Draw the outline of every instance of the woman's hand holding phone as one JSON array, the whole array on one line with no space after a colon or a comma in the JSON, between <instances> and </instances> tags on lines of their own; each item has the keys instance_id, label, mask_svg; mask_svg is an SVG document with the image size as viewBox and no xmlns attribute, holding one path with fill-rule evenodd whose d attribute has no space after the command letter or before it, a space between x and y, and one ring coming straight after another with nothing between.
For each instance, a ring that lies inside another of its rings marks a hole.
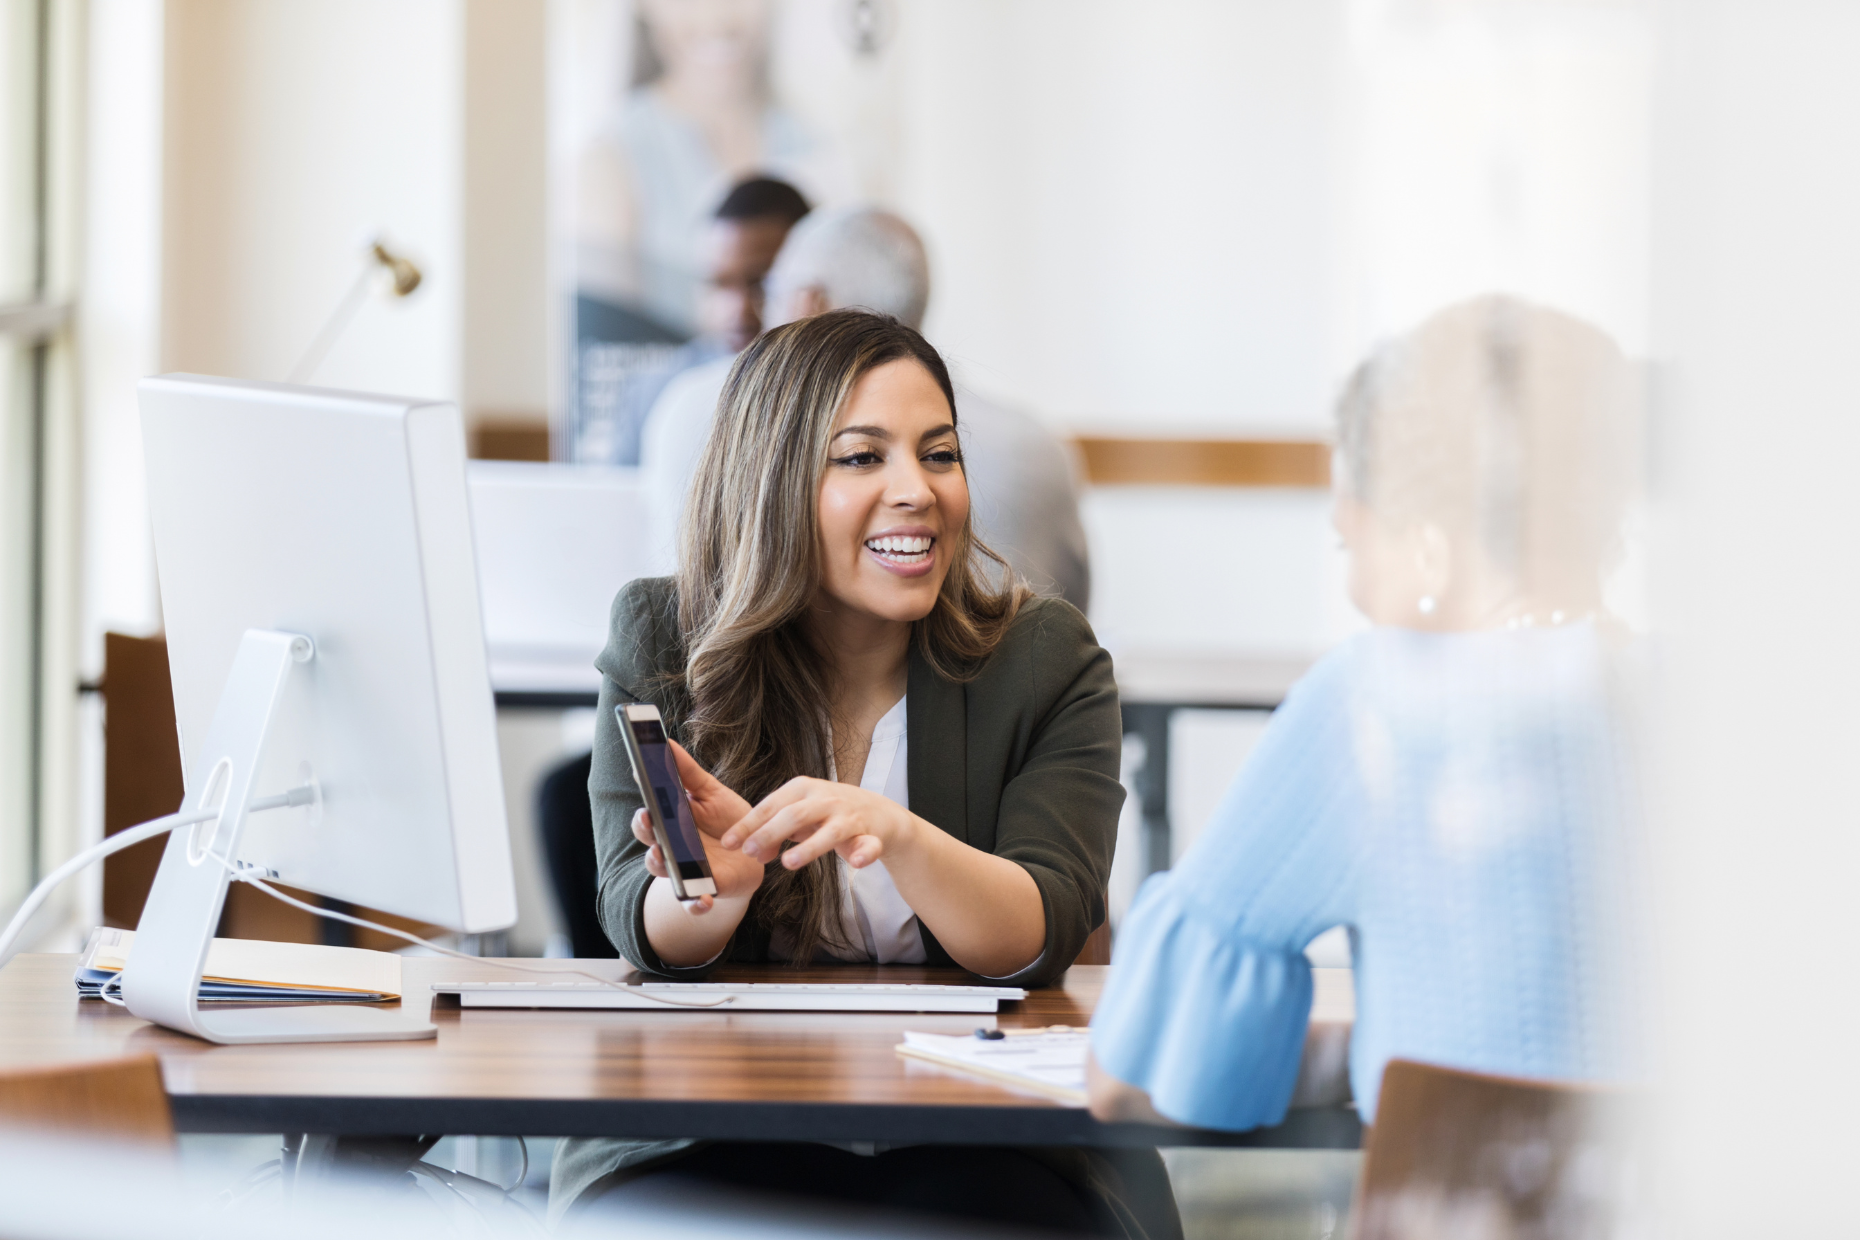
<instances>
[{"instance_id":1,"label":"woman's hand holding phone","mask_svg":"<svg viewBox=\"0 0 1860 1240\"><path fill-rule=\"evenodd\" d=\"M746 898L760 887L766 864L777 860L791 870L835 850L855 868L864 868L888 854L895 856L914 835L914 817L891 800L853 785L798 776L752 807L748 801L710 774L677 743L669 743L696 822L719 899ZM635 813L632 826L635 837L648 846L647 869L655 877L668 878L663 856L644 808ZM710 895L680 902L689 914L707 913L715 905ZM785 840L796 840L794 847L781 851Z\"/></svg>"},{"instance_id":2,"label":"woman's hand holding phone","mask_svg":"<svg viewBox=\"0 0 1860 1240\"><path fill-rule=\"evenodd\" d=\"M719 840L729 828L751 810L748 802L705 770L675 741L668 745L674 756L706 854L718 898L743 898L752 894L761 884L764 864L742 852L722 846ZM647 871L659 879L668 877L663 856L644 808L635 813L631 826L637 839L648 846ZM682 902L682 907L691 914L707 913L715 903L710 895Z\"/></svg>"}]
</instances>

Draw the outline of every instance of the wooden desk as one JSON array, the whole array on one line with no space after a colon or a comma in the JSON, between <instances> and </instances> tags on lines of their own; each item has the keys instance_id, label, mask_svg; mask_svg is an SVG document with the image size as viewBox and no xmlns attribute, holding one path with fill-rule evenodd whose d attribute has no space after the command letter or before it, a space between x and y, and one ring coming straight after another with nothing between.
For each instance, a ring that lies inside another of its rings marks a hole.
<instances>
[{"instance_id":1,"label":"wooden desk","mask_svg":"<svg viewBox=\"0 0 1860 1240\"><path fill-rule=\"evenodd\" d=\"M159 1055L177 1126L182 1132L323 1133L366 1135L433 1133L997 1144L1208 1145L1292 1148L1357 1148L1362 1132L1354 1111L1335 1107L1296 1111L1278 1128L1239 1134L1096 1123L1085 1111L896 1056L903 1029L959 1033L996 1021L1004 1028L1087 1023L1109 969L1075 966L1059 988L1043 990L991 1017L981 1015L462 1010L451 999L431 1003L434 980L506 980L518 975L494 967L425 957L405 961L405 1007L431 1009L437 1040L393 1043L215 1046L160 1028L97 1001L79 1002L71 980L75 956L25 954L0 971L0 1069L149 1052ZM852 967L779 972L783 980L877 981L879 969ZM891 981L961 981L959 971L887 967L881 977ZM719 980L769 980L770 969L720 969ZM618 962L578 962L609 977L631 972ZM525 961L543 968L569 962Z\"/></svg>"}]
</instances>

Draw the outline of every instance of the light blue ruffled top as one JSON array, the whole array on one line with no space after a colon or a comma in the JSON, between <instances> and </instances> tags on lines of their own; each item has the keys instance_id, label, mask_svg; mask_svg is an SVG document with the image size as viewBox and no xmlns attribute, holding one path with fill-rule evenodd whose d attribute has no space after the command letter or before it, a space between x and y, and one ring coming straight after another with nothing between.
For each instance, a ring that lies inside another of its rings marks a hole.
<instances>
[{"instance_id":1,"label":"light blue ruffled top","mask_svg":"<svg viewBox=\"0 0 1860 1240\"><path fill-rule=\"evenodd\" d=\"M1357 1016L1351 1042L1351 1080L1360 1113L1372 1123L1382 1068L1393 1056L1536 1079L1629 1079L1634 975L1629 897L1635 794L1614 666L1602 637L1589 625L1448 635L1379 628L1349 641L1321 660L1289 695L1203 833L1171 871L1147 880L1119 930L1111 978L1092 1023L1093 1053L1109 1073L1148 1092L1160 1112L1186 1124L1237 1130L1280 1122L1296 1082L1313 989L1304 947L1328 928L1348 926L1354 954Z\"/></svg>"}]
</instances>

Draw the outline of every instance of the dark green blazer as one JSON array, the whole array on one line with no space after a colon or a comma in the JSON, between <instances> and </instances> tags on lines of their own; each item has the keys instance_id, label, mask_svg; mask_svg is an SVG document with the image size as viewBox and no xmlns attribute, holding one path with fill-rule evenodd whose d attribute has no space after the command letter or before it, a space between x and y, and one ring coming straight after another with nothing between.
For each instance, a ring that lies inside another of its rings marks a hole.
<instances>
[{"instance_id":1,"label":"dark green blazer","mask_svg":"<svg viewBox=\"0 0 1860 1240\"><path fill-rule=\"evenodd\" d=\"M999 647L973 680L962 684L940 677L913 650L908 673L907 722L910 810L958 839L1024 866L1040 889L1047 927L1044 950L1032 966L999 981L1006 985L1042 986L1065 970L1106 915L1105 892L1124 792L1119 780L1122 724L1110 660L1075 607L1044 597L1024 604ZM662 677L685 666L672 579L637 579L621 589L612 606L609 642L596 662L603 675L590 782L599 870L599 912L606 933L624 957L642 969L674 978L700 977L704 969L670 967L658 958L645 938L642 907L651 878L629 822L641 806L613 710L625 702L657 705L673 738L680 740L691 708L687 694L667 689ZM742 963L767 960L768 933L746 920L722 958ZM927 964L955 963L926 928L922 931Z\"/></svg>"},{"instance_id":2,"label":"dark green blazer","mask_svg":"<svg viewBox=\"0 0 1860 1240\"><path fill-rule=\"evenodd\" d=\"M1003 984L1040 986L1065 971L1106 913L1105 891L1124 791L1119 782L1121 720L1110 660L1077 610L1060 600L1029 601L977 677L964 684L940 678L913 653L909 669L907 715L910 810L959 839L1025 866L1041 892L1046 924L1046 943L1038 960ZM613 603L609 642L596 664L604 674L590 782L599 870L599 911L605 930L622 955L643 969L677 978L699 977L705 970L668 967L652 952L643 927L643 902L651 879L629 823L641 805L613 713L619 703L646 702L658 706L671 736L681 740L691 704L685 694L668 690L662 674L682 670L685 661L671 579L641 579L624 586ZM564 1140L551 1170L551 1222L599 1186L678 1158L697 1143L690 1140L645 1141L599 1138ZM1119 1178L1100 1151L1066 1150L1038 1153L1119 1217L1128 1219ZM746 921L722 958L749 963L768 959L768 934ZM922 933L928 964L954 964L926 929ZM1167 1200L1167 1178L1151 1150L1149 1174ZM1180 1240L1179 1224L1156 1234ZM1133 1221L1126 1234L1145 1234Z\"/></svg>"}]
</instances>

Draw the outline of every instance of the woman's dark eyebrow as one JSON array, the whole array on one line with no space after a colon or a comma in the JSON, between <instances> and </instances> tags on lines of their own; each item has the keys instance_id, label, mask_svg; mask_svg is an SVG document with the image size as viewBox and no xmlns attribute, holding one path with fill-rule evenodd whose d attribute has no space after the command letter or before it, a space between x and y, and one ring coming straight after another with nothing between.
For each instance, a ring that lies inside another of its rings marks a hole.
<instances>
[{"instance_id":1,"label":"woman's dark eyebrow","mask_svg":"<svg viewBox=\"0 0 1860 1240\"><path fill-rule=\"evenodd\" d=\"M834 433L833 439L850 434L857 434L881 440L888 441L892 438L892 433L882 427L872 426L847 426ZM957 426L952 422L925 431L919 438L920 443L944 435L954 433Z\"/></svg>"}]
</instances>

